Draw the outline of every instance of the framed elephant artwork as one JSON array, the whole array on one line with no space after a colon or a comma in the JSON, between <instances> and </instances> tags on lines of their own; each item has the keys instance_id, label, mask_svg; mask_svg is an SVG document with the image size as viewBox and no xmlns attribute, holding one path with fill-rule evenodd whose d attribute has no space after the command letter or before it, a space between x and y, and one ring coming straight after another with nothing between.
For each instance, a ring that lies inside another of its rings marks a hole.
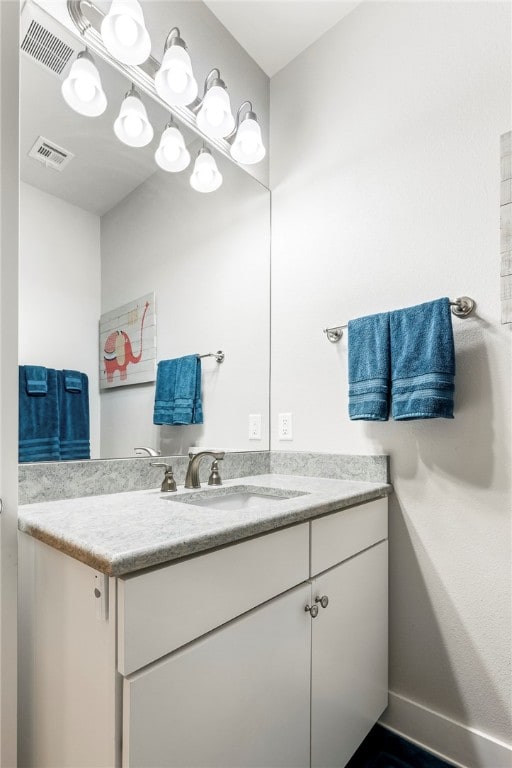
<instances>
[{"instance_id":1,"label":"framed elephant artwork","mask_svg":"<svg viewBox=\"0 0 512 768\"><path fill-rule=\"evenodd\" d=\"M156 328L155 295L150 293L104 314L100 317L99 332L100 362L100 389L111 388L154 381L156 376Z\"/></svg>"}]
</instances>

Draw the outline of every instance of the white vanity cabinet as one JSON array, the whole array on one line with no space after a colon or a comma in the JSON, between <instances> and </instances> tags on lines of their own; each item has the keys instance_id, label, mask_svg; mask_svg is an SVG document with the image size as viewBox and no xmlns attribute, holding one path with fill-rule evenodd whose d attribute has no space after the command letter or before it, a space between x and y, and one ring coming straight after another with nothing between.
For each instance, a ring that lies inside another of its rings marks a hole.
<instances>
[{"instance_id":1,"label":"white vanity cabinet","mask_svg":"<svg viewBox=\"0 0 512 768\"><path fill-rule=\"evenodd\" d=\"M148 668L125 679L123 689L123 765L132 768L153 768L193 766L212 768L306 768L309 764L309 678L311 631L304 609L311 592L307 583L276 598Z\"/></svg>"},{"instance_id":2,"label":"white vanity cabinet","mask_svg":"<svg viewBox=\"0 0 512 768\"><path fill-rule=\"evenodd\" d=\"M302 768L309 766L309 678L311 633L310 620L303 608L310 598L309 571L309 523L304 523L142 574L118 579L118 664L125 677L123 681L123 767L153 768L194 766L212 768L258 768L262 766Z\"/></svg>"},{"instance_id":3,"label":"white vanity cabinet","mask_svg":"<svg viewBox=\"0 0 512 768\"><path fill-rule=\"evenodd\" d=\"M345 765L387 705L387 542L384 541L313 580L313 596L328 596L329 602L325 609L320 608L318 616L312 623L311 724L311 763L313 768L340 767Z\"/></svg>"},{"instance_id":4,"label":"white vanity cabinet","mask_svg":"<svg viewBox=\"0 0 512 768\"><path fill-rule=\"evenodd\" d=\"M111 578L21 533L21 613L20 766L128 768L260 768L264 766L296 768L342 768L387 704L387 499L378 500L134 574Z\"/></svg>"},{"instance_id":5,"label":"white vanity cabinet","mask_svg":"<svg viewBox=\"0 0 512 768\"><path fill-rule=\"evenodd\" d=\"M388 689L388 579L387 498L374 501L311 521L311 553L312 603L319 607L318 615L312 622L311 701L311 768L340 768L345 765L387 705Z\"/></svg>"}]
</instances>

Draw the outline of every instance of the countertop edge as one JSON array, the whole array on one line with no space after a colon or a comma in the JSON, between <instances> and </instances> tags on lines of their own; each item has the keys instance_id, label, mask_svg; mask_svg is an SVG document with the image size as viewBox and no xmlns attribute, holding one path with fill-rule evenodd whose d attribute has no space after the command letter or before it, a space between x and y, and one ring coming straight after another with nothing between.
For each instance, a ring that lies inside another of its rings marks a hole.
<instances>
[{"instance_id":1,"label":"countertop edge","mask_svg":"<svg viewBox=\"0 0 512 768\"><path fill-rule=\"evenodd\" d=\"M307 508L277 514L270 518L243 522L230 528L217 531L207 531L202 535L196 534L188 540L177 542L173 541L144 549L128 551L122 555L114 555L106 550L93 550L53 533L42 525L19 517L18 527L20 531L106 575L115 577L125 576L204 552L277 530L381 498L389 496L393 491L392 485L385 483L377 483L367 482L364 489L347 493L342 497L327 500L321 497L316 500Z\"/></svg>"}]
</instances>

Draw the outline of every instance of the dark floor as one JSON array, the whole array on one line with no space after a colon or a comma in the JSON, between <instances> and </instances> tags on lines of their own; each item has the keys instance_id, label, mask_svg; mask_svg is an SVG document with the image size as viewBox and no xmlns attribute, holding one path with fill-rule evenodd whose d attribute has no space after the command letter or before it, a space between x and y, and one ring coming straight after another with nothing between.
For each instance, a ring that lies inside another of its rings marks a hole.
<instances>
[{"instance_id":1,"label":"dark floor","mask_svg":"<svg viewBox=\"0 0 512 768\"><path fill-rule=\"evenodd\" d=\"M345 768L452 768L449 764L376 724L365 740Z\"/></svg>"}]
</instances>

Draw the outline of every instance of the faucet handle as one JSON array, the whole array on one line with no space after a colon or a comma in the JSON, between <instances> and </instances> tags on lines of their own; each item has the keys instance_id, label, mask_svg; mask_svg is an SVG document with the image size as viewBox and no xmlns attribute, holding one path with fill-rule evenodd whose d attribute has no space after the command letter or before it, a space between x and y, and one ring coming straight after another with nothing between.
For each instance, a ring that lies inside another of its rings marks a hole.
<instances>
[{"instance_id":1,"label":"faucet handle","mask_svg":"<svg viewBox=\"0 0 512 768\"><path fill-rule=\"evenodd\" d=\"M218 465L218 461L216 458L212 463L211 468L211 472L208 481L208 485L212 486L213 485L222 485L222 480L219 472Z\"/></svg>"},{"instance_id":2,"label":"faucet handle","mask_svg":"<svg viewBox=\"0 0 512 768\"><path fill-rule=\"evenodd\" d=\"M173 475L173 471L172 466L165 463L157 462L151 462L149 466L162 467L165 469L165 474L161 486L161 492L172 492L177 491L177 487L175 479Z\"/></svg>"}]
</instances>

